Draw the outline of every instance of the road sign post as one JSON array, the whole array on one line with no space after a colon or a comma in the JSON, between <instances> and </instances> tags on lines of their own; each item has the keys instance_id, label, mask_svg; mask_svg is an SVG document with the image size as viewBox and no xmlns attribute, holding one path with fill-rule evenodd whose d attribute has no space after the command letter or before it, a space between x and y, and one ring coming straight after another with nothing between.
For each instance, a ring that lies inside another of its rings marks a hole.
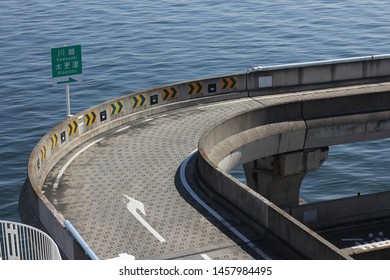
<instances>
[{"instance_id":1,"label":"road sign post","mask_svg":"<svg viewBox=\"0 0 390 280\"><path fill-rule=\"evenodd\" d=\"M58 48L51 48L52 72L52 76L53 86L58 86L65 85L66 87L67 118L71 116L70 109L70 92L69 85L72 83L77 83L82 82L82 66L81 45L76 45L72 46L66 46Z\"/></svg>"},{"instance_id":2,"label":"road sign post","mask_svg":"<svg viewBox=\"0 0 390 280\"><path fill-rule=\"evenodd\" d=\"M67 112L67 116L68 118L72 116L70 110L70 88L69 84L66 84L66 96Z\"/></svg>"}]
</instances>

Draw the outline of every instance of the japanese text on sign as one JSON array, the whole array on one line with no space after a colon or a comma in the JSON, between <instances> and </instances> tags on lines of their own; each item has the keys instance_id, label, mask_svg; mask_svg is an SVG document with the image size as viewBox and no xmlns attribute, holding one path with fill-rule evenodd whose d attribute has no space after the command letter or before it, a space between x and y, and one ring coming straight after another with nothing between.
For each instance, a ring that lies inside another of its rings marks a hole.
<instances>
[{"instance_id":1,"label":"japanese text on sign","mask_svg":"<svg viewBox=\"0 0 390 280\"><path fill-rule=\"evenodd\" d=\"M58 48L53 48L51 52L52 58L52 78L58 77L69 76L75 75L82 74L81 45L77 45L75 46L64 47Z\"/></svg>"}]
</instances>

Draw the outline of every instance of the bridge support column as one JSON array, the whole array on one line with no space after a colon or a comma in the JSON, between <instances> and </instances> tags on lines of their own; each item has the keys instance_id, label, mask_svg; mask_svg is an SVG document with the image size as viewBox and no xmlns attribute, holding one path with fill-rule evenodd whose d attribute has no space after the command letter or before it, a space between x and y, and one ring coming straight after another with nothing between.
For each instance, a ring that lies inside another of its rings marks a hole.
<instances>
[{"instance_id":1,"label":"bridge support column","mask_svg":"<svg viewBox=\"0 0 390 280\"><path fill-rule=\"evenodd\" d=\"M244 165L244 169L248 186L280 207L284 209L299 204L299 194L302 181L305 175L310 171L315 171L327 159L328 153L328 147L325 148L306 150L281 154L259 159Z\"/></svg>"}]
</instances>

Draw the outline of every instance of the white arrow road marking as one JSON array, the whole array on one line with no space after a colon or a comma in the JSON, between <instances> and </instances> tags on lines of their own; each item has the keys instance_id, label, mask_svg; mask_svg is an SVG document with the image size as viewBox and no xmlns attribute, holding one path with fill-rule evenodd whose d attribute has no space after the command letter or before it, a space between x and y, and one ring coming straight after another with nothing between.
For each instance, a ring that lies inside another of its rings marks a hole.
<instances>
[{"instance_id":1,"label":"white arrow road marking","mask_svg":"<svg viewBox=\"0 0 390 280\"><path fill-rule=\"evenodd\" d=\"M107 260L135 260L135 257L132 255L130 255L126 253L125 253L118 254L118 257L113 258Z\"/></svg>"},{"instance_id":2,"label":"white arrow road marking","mask_svg":"<svg viewBox=\"0 0 390 280\"><path fill-rule=\"evenodd\" d=\"M144 227L150 232L161 242L166 242L166 240L155 230L150 226L148 222L144 220L144 218L137 212L137 208L145 217L146 215L144 205L143 203L130 197L125 194L124 195L129 201L127 204L127 208L134 217L140 222L141 222Z\"/></svg>"}]
</instances>

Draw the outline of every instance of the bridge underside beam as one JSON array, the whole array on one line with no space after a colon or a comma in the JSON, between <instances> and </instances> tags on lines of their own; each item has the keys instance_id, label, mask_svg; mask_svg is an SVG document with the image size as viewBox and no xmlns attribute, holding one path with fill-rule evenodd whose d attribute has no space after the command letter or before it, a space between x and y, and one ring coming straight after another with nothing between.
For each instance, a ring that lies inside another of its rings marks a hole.
<instances>
[{"instance_id":1,"label":"bridge underside beam","mask_svg":"<svg viewBox=\"0 0 390 280\"><path fill-rule=\"evenodd\" d=\"M299 205L299 194L302 181L305 175L310 171L315 171L327 159L328 153L328 147L320 148L293 152L275 155L263 158L244 164L244 170L247 181L247 185L252 189L271 201L280 207L285 209L291 207Z\"/></svg>"}]
</instances>

